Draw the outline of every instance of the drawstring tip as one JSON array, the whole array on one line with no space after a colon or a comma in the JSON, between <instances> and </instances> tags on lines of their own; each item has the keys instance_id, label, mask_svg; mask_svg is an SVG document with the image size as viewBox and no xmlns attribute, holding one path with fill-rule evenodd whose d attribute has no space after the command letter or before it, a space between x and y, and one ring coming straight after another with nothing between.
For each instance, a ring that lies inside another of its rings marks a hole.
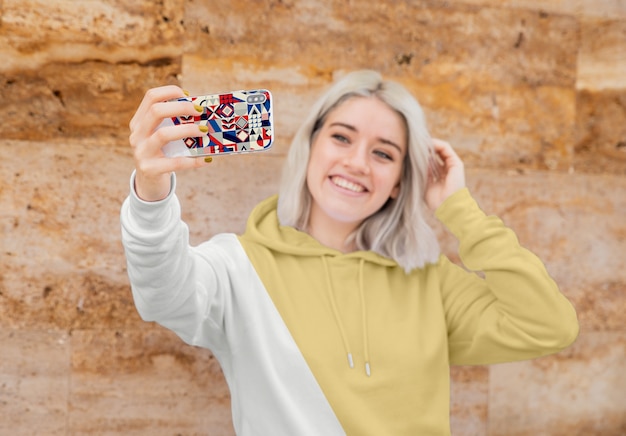
<instances>
[{"instance_id":1,"label":"drawstring tip","mask_svg":"<svg viewBox=\"0 0 626 436\"><path fill-rule=\"evenodd\" d=\"M365 365L365 370L368 377L372 376L371 375L371 371L369 362L366 362Z\"/></svg>"},{"instance_id":2,"label":"drawstring tip","mask_svg":"<svg viewBox=\"0 0 626 436\"><path fill-rule=\"evenodd\" d=\"M350 368L354 368L354 365L352 355L353 354L349 353L347 354L348 360L348 361Z\"/></svg>"}]
</instances>

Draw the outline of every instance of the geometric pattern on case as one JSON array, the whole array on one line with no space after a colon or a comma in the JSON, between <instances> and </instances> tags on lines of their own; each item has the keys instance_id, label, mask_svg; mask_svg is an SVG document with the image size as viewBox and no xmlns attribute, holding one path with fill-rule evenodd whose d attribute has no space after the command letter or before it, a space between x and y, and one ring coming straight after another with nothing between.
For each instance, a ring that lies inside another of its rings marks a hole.
<instances>
[{"instance_id":1,"label":"geometric pattern on case","mask_svg":"<svg viewBox=\"0 0 626 436\"><path fill-rule=\"evenodd\" d=\"M222 154L243 151L266 149L272 143L272 131L270 110L271 105L269 92L261 92L265 97L265 101L261 103L249 103L246 98L252 94L260 94L256 91L238 91L232 93L180 98L179 101L190 101L203 108L203 112L192 116L172 117L174 125L194 123L207 126L208 132L202 136L184 138L183 142L193 155Z\"/></svg>"}]
</instances>

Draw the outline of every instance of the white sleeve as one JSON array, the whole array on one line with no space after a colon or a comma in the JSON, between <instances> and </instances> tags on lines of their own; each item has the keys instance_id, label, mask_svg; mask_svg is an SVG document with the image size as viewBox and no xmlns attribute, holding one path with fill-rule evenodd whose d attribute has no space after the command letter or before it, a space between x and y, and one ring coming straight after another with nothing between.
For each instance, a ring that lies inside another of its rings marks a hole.
<instances>
[{"instance_id":1,"label":"white sleeve","mask_svg":"<svg viewBox=\"0 0 626 436\"><path fill-rule=\"evenodd\" d=\"M219 234L197 247L189 247L188 227L181 221L180 204L174 192L175 181L172 177L172 189L167 199L148 204L137 197L131 184L131 193L124 203L121 212L122 240L126 253L129 277L136 306L143 319L156 322L176 332L186 343L210 349L219 361L230 389L234 427L237 435L345 435L340 423L237 237L233 234Z\"/></svg>"},{"instance_id":2,"label":"white sleeve","mask_svg":"<svg viewBox=\"0 0 626 436\"><path fill-rule=\"evenodd\" d=\"M181 220L181 209L179 201L175 194L175 176L172 174L172 188L167 198L156 202L144 202L135 193L133 172L130 194L123 203L121 210L122 241L127 259L127 268L135 304L140 316L147 321L155 321L177 333L185 342L214 349L224 347L223 326L225 299L229 293L230 282L229 278L236 263L230 260L224 248L217 242L209 242L197 247L190 247L188 226Z\"/></svg>"}]
</instances>

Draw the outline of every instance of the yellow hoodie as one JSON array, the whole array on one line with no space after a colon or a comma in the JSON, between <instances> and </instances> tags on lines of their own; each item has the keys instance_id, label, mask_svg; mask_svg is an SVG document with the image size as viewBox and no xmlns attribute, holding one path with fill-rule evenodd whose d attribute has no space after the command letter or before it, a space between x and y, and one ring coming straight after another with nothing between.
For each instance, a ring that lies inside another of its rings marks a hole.
<instances>
[{"instance_id":1,"label":"yellow hoodie","mask_svg":"<svg viewBox=\"0 0 626 436\"><path fill-rule=\"evenodd\" d=\"M141 316L170 328L189 344L210 348L220 363L230 388L234 427L238 435L449 435L449 364L485 364L526 359L557 352L572 343L579 332L576 314L536 256L520 246L514 233L497 218L485 216L465 188L452 196L437 210L437 216L460 241L460 255L465 267L482 275L469 272L441 256L438 263L407 273L396 262L368 251L345 254L323 246L307 234L278 224L275 196L259 204L250 217L244 235L220 234L198 247L189 247L187 226L180 220L180 206L173 191L163 202L144 203L132 192L121 209L122 234L135 303Z\"/></svg>"},{"instance_id":2,"label":"yellow hoodie","mask_svg":"<svg viewBox=\"0 0 626 436\"><path fill-rule=\"evenodd\" d=\"M520 246L513 232L497 218L485 216L465 188L449 199L437 212L437 216L460 241L460 255L466 268L484 273L484 279L453 264L443 255L437 264L407 273L396 262L371 252L360 251L344 254L321 245L306 233L278 225L275 197L259 205L251 217L241 243L347 434L404 435L448 434L449 398L449 364L485 364L526 359L556 352L573 342L579 332L576 316L571 304L564 298L538 258Z\"/></svg>"}]
</instances>

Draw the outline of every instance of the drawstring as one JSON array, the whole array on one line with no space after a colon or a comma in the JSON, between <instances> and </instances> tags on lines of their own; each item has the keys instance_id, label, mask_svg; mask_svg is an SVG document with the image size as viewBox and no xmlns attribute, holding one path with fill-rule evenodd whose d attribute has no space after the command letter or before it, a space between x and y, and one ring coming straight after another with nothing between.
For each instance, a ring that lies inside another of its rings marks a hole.
<instances>
[{"instance_id":1,"label":"drawstring","mask_svg":"<svg viewBox=\"0 0 626 436\"><path fill-rule=\"evenodd\" d=\"M361 308L362 325L363 339L363 343L365 362L365 370L368 377L371 376L370 360L369 351L368 337L366 304L365 303L364 292L363 273L364 259L361 258L359 265L359 288Z\"/></svg>"},{"instance_id":2,"label":"drawstring","mask_svg":"<svg viewBox=\"0 0 626 436\"><path fill-rule=\"evenodd\" d=\"M328 295L335 320L341 335L350 368L354 368L354 363L349 341L342 322L338 312L327 261L326 256L321 256L323 262ZM371 373L368 338L366 304L365 306L363 274L364 259L360 259L359 266L359 294L361 309L361 316L363 336L363 345L365 361L365 371L368 377L371 376Z\"/></svg>"},{"instance_id":3,"label":"drawstring","mask_svg":"<svg viewBox=\"0 0 626 436\"><path fill-rule=\"evenodd\" d=\"M354 368L353 358L351 353L348 339L344 328L339 317L337 309L331 282L330 277L327 261L325 256L322 256L322 260L324 265L325 277L327 286L326 286L334 316L342 338L347 355L348 361L350 368Z\"/></svg>"}]
</instances>

